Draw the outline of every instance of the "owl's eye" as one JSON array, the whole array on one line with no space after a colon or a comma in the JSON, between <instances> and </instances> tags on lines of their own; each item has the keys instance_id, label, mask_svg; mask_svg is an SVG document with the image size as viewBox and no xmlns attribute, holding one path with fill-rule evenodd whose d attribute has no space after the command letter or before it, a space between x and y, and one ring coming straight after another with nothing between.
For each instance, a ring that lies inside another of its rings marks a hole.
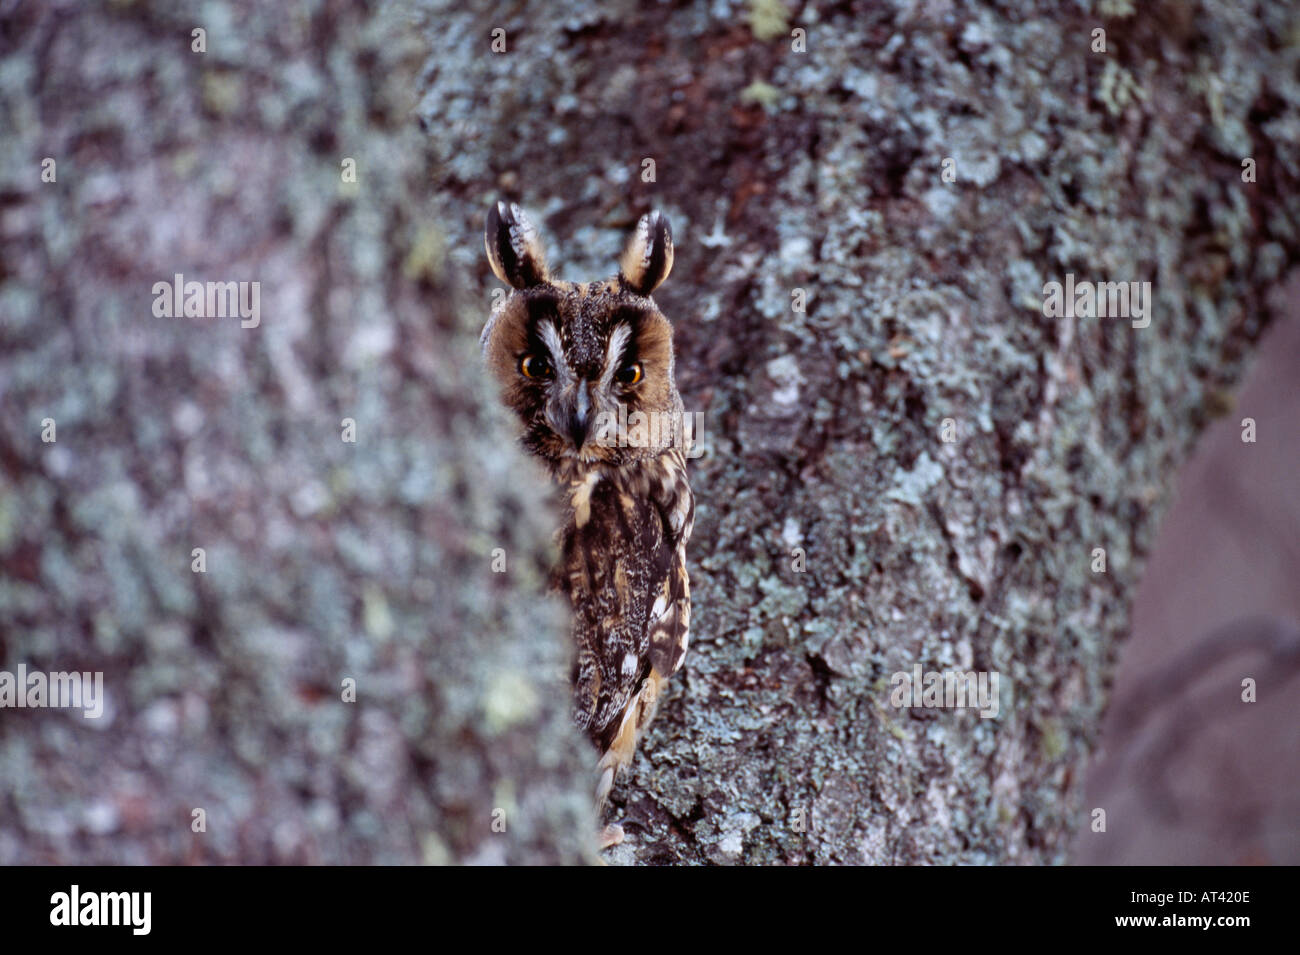
<instances>
[{"instance_id":1,"label":"owl's eye","mask_svg":"<svg viewBox=\"0 0 1300 955\"><path fill-rule=\"evenodd\" d=\"M523 358L520 365L521 374L531 379L545 379L553 376L553 370L549 362L545 357L538 355L528 355Z\"/></svg>"},{"instance_id":2,"label":"owl's eye","mask_svg":"<svg viewBox=\"0 0 1300 955\"><path fill-rule=\"evenodd\" d=\"M626 386L636 385L642 378L643 374L641 363L633 363L624 367L617 372L615 379L619 384Z\"/></svg>"}]
</instances>

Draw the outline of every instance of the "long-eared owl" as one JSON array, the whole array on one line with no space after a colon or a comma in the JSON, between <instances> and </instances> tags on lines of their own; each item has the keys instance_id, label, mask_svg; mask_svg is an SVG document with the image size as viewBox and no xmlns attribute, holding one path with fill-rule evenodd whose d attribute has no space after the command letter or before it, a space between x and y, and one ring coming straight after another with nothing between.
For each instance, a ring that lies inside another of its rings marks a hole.
<instances>
[{"instance_id":1,"label":"long-eared owl","mask_svg":"<svg viewBox=\"0 0 1300 955\"><path fill-rule=\"evenodd\" d=\"M518 206L500 201L488 211L484 245L493 273L513 289L494 309L481 338L487 363L499 383L503 402L520 417L523 447L542 460L563 492L564 509L555 584L571 601L575 650L573 689L575 721L599 749L595 802L600 813L619 770L631 762L639 736L650 723L665 681L681 666L688 644L690 597L684 550L693 526L694 504L685 467L690 433L675 383L672 327L650 296L671 271L674 251L669 223L658 211L642 216L626 246L615 278L585 284L560 281L550 276L538 230ZM622 830L612 825L602 833L602 845L621 841Z\"/></svg>"}]
</instances>

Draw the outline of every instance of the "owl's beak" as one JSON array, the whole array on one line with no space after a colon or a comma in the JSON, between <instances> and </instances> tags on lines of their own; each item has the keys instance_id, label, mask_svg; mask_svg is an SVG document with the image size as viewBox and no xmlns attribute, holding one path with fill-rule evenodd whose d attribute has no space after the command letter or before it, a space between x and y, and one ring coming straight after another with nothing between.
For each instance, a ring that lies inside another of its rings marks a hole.
<instances>
[{"instance_id":1,"label":"owl's beak","mask_svg":"<svg viewBox=\"0 0 1300 955\"><path fill-rule=\"evenodd\" d=\"M588 393L588 384L585 380L578 383L574 406L570 417L569 428L575 449L580 451L587 437L590 408L590 399Z\"/></svg>"}]
</instances>

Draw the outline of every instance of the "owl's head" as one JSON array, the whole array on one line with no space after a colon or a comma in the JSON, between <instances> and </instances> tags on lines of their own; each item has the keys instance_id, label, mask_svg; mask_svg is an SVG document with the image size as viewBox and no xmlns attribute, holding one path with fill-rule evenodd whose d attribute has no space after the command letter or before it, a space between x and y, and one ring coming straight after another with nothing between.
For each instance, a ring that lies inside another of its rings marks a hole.
<instances>
[{"instance_id":1,"label":"owl's head","mask_svg":"<svg viewBox=\"0 0 1300 955\"><path fill-rule=\"evenodd\" d=\"M503 400L522 420L524 446L554 466L570 472L598 465L618 466L656 455L673 440L663 429L635 432L636 413L680 418L682 406L675 386L671 326L649 295L669 275L673 262L673 244L668 220L656 210L642 217L628 241L615 278L589 283L572 283L551 279L538 231L526 214L515 204L497 202L487 214L485 237L486 254L494 274L513 288L494 310L480 338L487 361L500 386ZM627 440L628 420L633 421L634 440ZM611 433L610 422L621 422Z\"/></svg>"}]
</instances>

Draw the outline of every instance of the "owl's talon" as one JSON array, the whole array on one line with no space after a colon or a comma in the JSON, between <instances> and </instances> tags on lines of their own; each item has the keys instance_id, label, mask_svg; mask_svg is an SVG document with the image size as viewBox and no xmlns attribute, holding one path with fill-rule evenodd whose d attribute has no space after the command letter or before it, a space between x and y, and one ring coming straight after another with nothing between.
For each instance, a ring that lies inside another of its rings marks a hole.
<instances>
[{"instance_id":1,"label":"owl's talon","mask_svg":"<svg viewBox=\"0 0 1300 955\"><path fill-rule=\"evenodd\" d=\"M611 824L604 827L598 836L599 848L601 851L619 845L624 841L625 835L622 827L616 824Z\"/></svg>"}]
</instances>

